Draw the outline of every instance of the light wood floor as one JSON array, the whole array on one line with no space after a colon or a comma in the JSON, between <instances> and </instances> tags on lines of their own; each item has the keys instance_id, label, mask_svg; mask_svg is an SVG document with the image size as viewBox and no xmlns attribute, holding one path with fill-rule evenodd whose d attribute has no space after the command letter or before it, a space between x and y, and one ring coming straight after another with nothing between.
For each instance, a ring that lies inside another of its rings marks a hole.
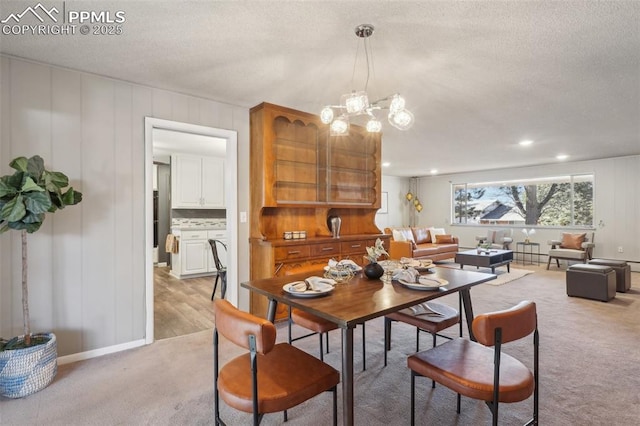
<instances>
[{"instance_id":1,"label":"light wood floor","mask_svg":"<svg viewBox=\"0 0 640 426\"><path fill-rule=\"evenodd\" d=\"M199 278L193 278L182 280L172 277L169 273L169 267L154 267L154 336L156 340L183 335L214 328L213 315L213 304L211 297L215 276L211 276ZM220 283L215 297L220 297Z\"/></svg>"}]
</instances>

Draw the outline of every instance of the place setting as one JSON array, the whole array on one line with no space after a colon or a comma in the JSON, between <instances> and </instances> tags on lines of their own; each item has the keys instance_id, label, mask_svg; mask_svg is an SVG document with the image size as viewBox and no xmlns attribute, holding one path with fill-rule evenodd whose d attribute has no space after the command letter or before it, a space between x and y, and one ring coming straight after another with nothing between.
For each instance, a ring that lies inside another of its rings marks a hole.
<instances>
[{"instance_id":1,"label":"place setting","mask_svg":"<svg viewBox=\"0 0 640 426\"><path fill-rule=\"evenodd\" d=\"M295 281L284 285L283 290L290 295L294 297L308 298L321 297L330 294L334 289L336 282L335 280L329 278L316 276L312 276L300 281Z\"/></svg>"},{"instance_id":2,"label":"place setting","mask_svg":"<svg viewBox=\"0 0 640 426\"><path fill-rule=\"evenodd\" d=\"M431 291L439 289L439 287L447 285L449 283L446 279L439 278L433 275L421 275L417 269L413 267L404 268L395 270L392 275L392 280L398 281L402 285L408 288L416 290Z\"/></svg>"}]
</instances>

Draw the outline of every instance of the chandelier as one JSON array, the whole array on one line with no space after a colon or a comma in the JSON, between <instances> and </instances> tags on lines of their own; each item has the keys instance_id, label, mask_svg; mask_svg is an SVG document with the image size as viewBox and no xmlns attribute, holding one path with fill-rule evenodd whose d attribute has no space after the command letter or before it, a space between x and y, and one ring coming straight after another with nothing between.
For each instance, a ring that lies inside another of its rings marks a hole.
<instances>
[{"instance_id":1,"label":"chandelier","mask_svg":"<svg viewBox=\"0 0 640 426\"><path fill-rule=\"evenodd\" d=\"M405 99L396 93L374 101L370 101L367 92L370 70L370 59L371 52L369 38L374 32L374 26L366 23L355 27L355 35L363 40L367 69L367 77L363 91L354 90L350 93L341 96L340 105L329 105L324 107L320 114L321 121L326 124L330 124L330 136L340 136L349 134L350 117L367 116L366 131L379 134L383 126L376 114L383 110L388 111L387 118L390 124L400 130L407 130L414 124L414 115L405 108ZM355 62L354 64L354 75L355 73Z\"/></svg>"}]
</instances>

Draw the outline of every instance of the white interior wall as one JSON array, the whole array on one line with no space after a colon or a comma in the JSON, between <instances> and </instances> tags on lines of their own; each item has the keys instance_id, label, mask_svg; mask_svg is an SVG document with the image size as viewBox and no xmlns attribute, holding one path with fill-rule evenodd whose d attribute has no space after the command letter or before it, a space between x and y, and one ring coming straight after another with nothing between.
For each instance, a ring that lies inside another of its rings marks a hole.
<instances>
[{"instance_id":1,"label":"white interior wall","mask_svg":"<svg viewBox=\"0 0 640 426\"><path fill-rule=\"evenodd\" d=\"M125 345L145 338L144 281L144 231L145 227L144 192L144 120L146 116L238 131L238 211L249 211L249 110L244 108L5 56L0 56L0 175L12 173L7 163L17 156L42 155L48 168L68 174L72 185L83 193L83 202L48 217L40 231L29 236L29 265L30 305L33 331L54 331L58 337L59 356ZM0 335L6 337L21 334L22 320L20 284L21 269L19 232L0 234ZM247 281L249 276L248 223L238 223L238 282ZM248 292L239 289L239 306L248 310Z\"/></svg>"},{"instance_id":2,"label":"white interior wall","mask_svg":"<svg viewBox=\"0 0 640 426\"><path fill-rule=\"evenodd\" d=\"M640 156L623 157L579 162L569 162L540 166L424 177L419 179L419 195L425 207L417 222L421 225L444 227L451 233L459 237L461 246L472 247L476 246L475 235L486 235L486 228L468 225L451 224L451 184L557 176L572 174L593 173L595 178L594 197L594 228L596 245L594 256L603 258L627 260L634 263L631 268L640 269L640 180ZM551 239L558 239L563 231L574 231L569 228L538 228L531 241L540 243L540 252L546 255L549 247L546 242ZM515 227L514 232L514 241L524 241L521 227ZM618 247L623 247L623 253L618 253Z\"/></svg>"},{"instance_id":3,"label":"white interior wall","mask_svg":"<svg viewBox=\"0 0 640 426\"><path fill-rule=\"evenodd\" d=\"M401 226L407 226L409 222L409 207L406 201L405 196L408 190L409 184L409 178L398 177L394 176L382 176L382 192L387 192L387 213L380 213L376 214L375 221L382 233L386 227Z\"/></svg>"}]
</instances>

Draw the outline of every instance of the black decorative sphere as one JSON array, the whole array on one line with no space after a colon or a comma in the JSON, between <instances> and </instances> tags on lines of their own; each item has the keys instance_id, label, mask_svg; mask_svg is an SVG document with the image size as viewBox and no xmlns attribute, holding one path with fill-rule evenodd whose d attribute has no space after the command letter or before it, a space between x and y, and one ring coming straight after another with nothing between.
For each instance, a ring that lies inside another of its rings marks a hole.
<instances>
[{"instance_id":1,"label":"black decorative sphere","mask_svg":"<svg viewBox=\"0 0 640 426\"><path fill-rule=\"evenodd\" d=\"M382 266L378 263L369 263L363 267L363 271L365 276L370 279L379 279L384 274L384 270Z\"/></svg>"}]
</instances>

